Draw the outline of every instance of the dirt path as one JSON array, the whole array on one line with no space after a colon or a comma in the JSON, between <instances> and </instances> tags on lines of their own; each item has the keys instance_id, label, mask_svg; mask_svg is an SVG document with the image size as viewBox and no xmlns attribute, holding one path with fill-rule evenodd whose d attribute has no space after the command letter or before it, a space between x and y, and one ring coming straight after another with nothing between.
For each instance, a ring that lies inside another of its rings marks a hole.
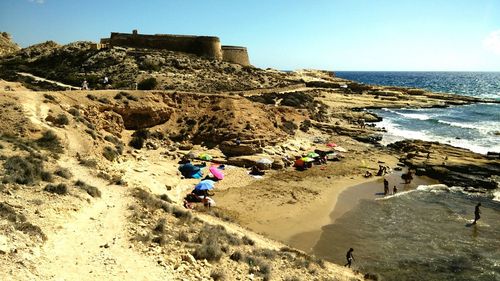
<instances>
[{"instance_id":1,"label":"dirt path","mask_svg":"<svg viewBox=\"0 0 500 281\"><path fill-rule=\"evenodd\" d=\"M171 280L173 275L149 256L140 253L131 247L126 227L128 223L128 210L131 200L125 187L113 185L107 185L107 182L90 174L88 169L78 164L72 156L83 148L77 136L69 131L48 126L44 121L48 111L40 95L31 95L22 102L27 116L36 124L54 130L66 143L67 152L58 162L59 166L69 169L76 179L84 180L88 184L98 187L102 193L102 197L93 199L89 205L83 208L67 223L61 226L57 232L48 234L48 240L40 250L39 258L35 261L37 274L41 280Z\"/></svg>"},{"instance_id":2,"label":"dirt path","mask_svg":"<svg viewBox=\"0 0 500 281\"><path fill-rule=\"evenodd\" d=\"M64 88L68 88L72 90L80 90L80 88L78 87L73 86L69 85L59 82L51 80L50 80L40 77L34 75L29 73L19 72L17 74L22 76L29 77L35 80L36 81L41 81L53 84Z\"/></svg>"},{"instance_id":3,"label":"dirt path","mask_svg":"<svg viewBox=\"0 0 500 281\"><path fill-rule=\"evenodd\" d=\"M79 178L83 178L89 184L100 187L103 197L95 200L90 207L81 210L73 220L67 224L58 232L50 236L41 252L44 262L39 263L38 269L39 273L44 279L66 280L170 280L172 275L150 258L135 251L130 245L126 228L128 212L127 208L130 200L127 196L127 190L119 186L105 186L105 182L80 171L72 172Z\"/></svg>"}]
</instances>

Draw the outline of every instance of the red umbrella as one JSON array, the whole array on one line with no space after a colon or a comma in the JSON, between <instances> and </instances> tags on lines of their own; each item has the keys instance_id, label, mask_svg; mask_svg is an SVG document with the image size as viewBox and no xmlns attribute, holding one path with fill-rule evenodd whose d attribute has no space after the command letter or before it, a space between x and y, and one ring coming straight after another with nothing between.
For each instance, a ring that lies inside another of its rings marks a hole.
<instances>
[{"instance_id":1,"label":"red umbrella","mask_svg":"<svg viewBox=\"0 0 500 281\"><path fill-rule=\"evenodd\" d=\"M328 147L335 147L338 145L335 143L330 143L326 144Z\"/></svg>"},{"instance_id":2,"label":"red umbrella","mask_svg":"<svg viewBox=\"0 0 500 281\"><path fill-rule=\"evenodd\" d=\"M220 180L222 180L224 177L224 175L221 170L217 169L217 167L215 166L211 166L209 169L210 173L216 178Z\"/></svg>"}]
</instances>

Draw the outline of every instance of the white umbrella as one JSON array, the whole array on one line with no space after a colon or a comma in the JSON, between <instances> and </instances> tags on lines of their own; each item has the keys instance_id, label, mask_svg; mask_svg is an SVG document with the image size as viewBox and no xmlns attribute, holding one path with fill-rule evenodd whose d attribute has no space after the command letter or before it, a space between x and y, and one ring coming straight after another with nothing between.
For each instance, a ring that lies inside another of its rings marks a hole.
<instances>
[{"instance_id":1,"label":"white umbrella","mask_svg":"<svg viewBox=\"0 0 500 281\"><path fill-rule=\"evenodd\" d=\"M273 160L271 160L266 158L262 158L260 159L255 163L263 164L267 164L269 165L273 163Z\"/></svg>"},{"instance_id":2,"label":"white umbrella","mask_svg":"<svg viewBox=\"0 0 500 281\"><path fill-rule=\"evenodd\" d=\"M342 147L336 146L338 147L334 147L333 149L340 152L347 152L347 149L346 149Z\"/></svg>"}]
</instances>

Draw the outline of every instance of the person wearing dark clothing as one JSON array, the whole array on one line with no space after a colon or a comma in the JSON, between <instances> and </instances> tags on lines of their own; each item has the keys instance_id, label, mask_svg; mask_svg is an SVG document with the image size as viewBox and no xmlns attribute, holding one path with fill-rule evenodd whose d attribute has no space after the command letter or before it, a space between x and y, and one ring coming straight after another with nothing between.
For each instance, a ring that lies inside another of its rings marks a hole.
<instances>
[{"instance_id":1,"label":"person wearing dark clothing","mask_svg":"<svg viewBox=\"0 0 500 281\"><path fill-rule=\"evenodd\" d=\"M385 180L384 178L384 195L388 195L389 193L389 183L386 178Z\"/></svg>"},{"instance_id":2,"label":"person wearing dark clothing","mask_svg":"<svg viewBox=\"0 0 500 281\"><path fill-rule=\"evenodd\" d=\"M346 255L347 263L343 266L348 266L350 269L352 262L353 261L354 261L353 253L351 253L355 250L352 248L350 248Z\"/></svg>"},{"instance_id":3,"label":"person wearing dark clothing","mask_svg":"<svg viewBox=\"0 0 500 281\"><path fill-rule=\"evenodd\" d=\"M393 189L393 195L395 195L398 191L397 186L394 186Z\"/></svg>"},{"instance_id":4,"label":"person wearing dark clothing","mask_svg":"<svg viewBox=\"0 0 500 281\"><path fill-rule=\"evenodd\" d=\"M477 222L480 218L480 216L481 212L479 208L481 205L481 203L478 203L475 208L474 215L475 213L475 218L473 224L476 224Z\"/></svg>"}]
</instances>

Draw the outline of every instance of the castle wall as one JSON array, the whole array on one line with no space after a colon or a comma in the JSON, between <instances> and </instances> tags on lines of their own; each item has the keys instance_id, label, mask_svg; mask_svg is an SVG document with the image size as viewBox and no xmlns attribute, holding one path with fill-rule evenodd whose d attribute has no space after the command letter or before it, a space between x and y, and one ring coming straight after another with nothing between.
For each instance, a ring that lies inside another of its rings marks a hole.
<instances>
[{"instance_id":1,"label":"castle wall","mask_svg":"<svg viewBox=\"0 0 500 281\"><path fill-rule=\"evenodd\" d=\"M248 53L246 48L245 47L235 46L222 46L222 60L228 62L240 64L240 65L249 66L250 64Z\"/></svg>"},{"instance_id":2,"label":"castle wall","mask_svg":"<svg viewBox=\"0 0 500 281\"><path fill-rule=\"evenodd\" d=\"M120 33L111 33L111 37L109 39L110 46L119 46L141 48L163 49L173 51L190 53L215 59L222 60L222 54L220 41L218 37L208 36L195 36L173 35L166 34L148 35L138 34L134 30L134 34Z\"/></svg>"}]
</instances>

